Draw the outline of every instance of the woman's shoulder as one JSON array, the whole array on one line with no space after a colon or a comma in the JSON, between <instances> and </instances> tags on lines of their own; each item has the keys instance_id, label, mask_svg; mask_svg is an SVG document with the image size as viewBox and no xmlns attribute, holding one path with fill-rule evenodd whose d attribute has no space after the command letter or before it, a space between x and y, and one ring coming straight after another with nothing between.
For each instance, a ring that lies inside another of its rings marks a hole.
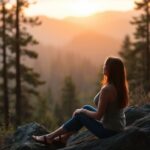
<instances>
[{"instance_id":1,"label":"woman's shoulder","mask_svg":"<svg viewBox=\"0 0 150 150\"><path fill-rule=\"evenodd\" d=\"M112 84L105 84L107 85L103 85L101 89L101 90L110 91L116 91L116 89L114 85Z\"/></svg>"},{"instance_id":2,"label":"woman's shoulder","mask_svg":"<svg viewBox=\"0 0 150 150\"><path fill-rule=\"evenodd\" d=\"M117 91L114 85L112 84L105 84L107 85L103 85L100 91L102 93L104 93L108 95L112 98L114 99L117 95Z\"/></svg>"}]
</instances>

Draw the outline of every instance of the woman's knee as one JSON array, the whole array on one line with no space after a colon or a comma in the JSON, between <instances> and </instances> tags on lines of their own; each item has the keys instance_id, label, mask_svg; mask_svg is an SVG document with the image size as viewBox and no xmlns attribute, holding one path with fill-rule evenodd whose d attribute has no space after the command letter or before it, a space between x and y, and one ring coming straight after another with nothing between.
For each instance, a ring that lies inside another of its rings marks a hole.
<instances>
[{"instance_id":1,"label":"woman's knee","mask_svg":"<svg viewBox=\"0 0 150 150\"><path fill-rule=\"evenodd\" d=\"M80 120L85 120L89 117L87 115L81 112L79 113L78 113L75 115L76 119L82 121Z\"/></svg>"},{"instance_id":2,"label":"woman's knee","mask_svg":"<svg viewBox=\"0 0 150 150\"><path fill-rule=\"evenodd\" d=\"M92 108L91 107L90 105L85 105L81 108L86 109L88 110Z\"/></svg>"},{"instance_id":3,"label":"woman's knee","mask_svg":"<svg viewBox=\"0 0 150 150\"><path fill-rule=\"evenodd\" d=\"M96 110L93 106L89 105L85 105L81 108L92 111L96 111Z\"/></svg>"}]
</instances>

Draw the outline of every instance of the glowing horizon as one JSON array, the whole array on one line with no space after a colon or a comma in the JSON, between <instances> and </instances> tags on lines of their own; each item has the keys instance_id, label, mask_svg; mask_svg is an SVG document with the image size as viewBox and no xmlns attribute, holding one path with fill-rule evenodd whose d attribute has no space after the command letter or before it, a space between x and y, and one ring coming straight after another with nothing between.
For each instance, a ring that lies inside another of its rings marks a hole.
<instances>
[{"instance_id":1,"label":"glowing horizon","mask_svg":"<svg viewBox=\"0 0 150 150\"><path fill-rule=\"evenodd\" d=\"M134 0L36 0L37 2L36 4L32 5L25 11L27 15L45 15L49 17L55 18L62 19L69 16L81 17L84 16L89 16L98 12L109 11L125 11L132 10L134 7ZM11 0L9 1L13 1L15 0ZM28 0L31 1L33 0Z\"/></svg>"}]
</instances>

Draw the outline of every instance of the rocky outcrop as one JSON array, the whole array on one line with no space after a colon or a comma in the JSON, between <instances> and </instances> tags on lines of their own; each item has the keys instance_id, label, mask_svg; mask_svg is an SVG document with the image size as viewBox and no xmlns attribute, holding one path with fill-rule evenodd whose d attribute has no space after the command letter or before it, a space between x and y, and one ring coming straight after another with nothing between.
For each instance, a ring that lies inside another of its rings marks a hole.
<instances>
[{"instance_id":1,"label":"rocky outcrop","mask_svg":"<svg viewBox=\"0 0 150 150\"><path fill-rule=\"evenodd\" d=\"M139 119L144 117L150 113L150 104L145 104L147 105L144 105L140 107L132 106L126 109L127 126L131 125L132 123Z\"/></svg>"},{"instance_id":2,"label":"rocky outcrop","mask_svg":"<svg viewBox=\"0 0 150 150\"><path fill-rule=\"evenodd\" d=\"M79 133L73 136L69 139L66 147L60 150L149 150L150 148L150 104L146 104L146 105L139 107L130 107L126 109L127 125L126 129L123 132L109 138L103 139L99 139L93 135L93 134L88 131L82 131ZM57 145L53 145L47 146L38 143L34 141L31 137L33 134L36 135L40 135L48 133L48 130L46 129L42 126L36 123L31 123L20 127L17 130L10 138L6 140L5 146L2 147L1 150L51 150L58 149Z\"/></svg>"}]
</instances>

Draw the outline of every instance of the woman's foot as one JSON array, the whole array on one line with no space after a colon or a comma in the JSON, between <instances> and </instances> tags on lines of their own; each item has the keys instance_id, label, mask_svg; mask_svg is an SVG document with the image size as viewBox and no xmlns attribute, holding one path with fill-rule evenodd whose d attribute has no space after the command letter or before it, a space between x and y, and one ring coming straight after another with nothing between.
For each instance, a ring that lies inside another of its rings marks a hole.
<instances>
[{"instance_id":1,"label":"woman's foot","mask_svg":"<svg viewBox=\"0 0 150 150\"><path fill-rule=\"evenodd\" d=\"M55 138L50 138L50 137L46 135L42 136L35 136L33 135L32 137L36 142L47 145L51 145L51 144L56 146L58 148L62 148L66 146L66 142L64 138L65 137L61 138L61 136L59 136Z\"/></svg>"},{"instance_id":2,"label":"woman's foot","mask_svg":"<svg viewBox=\"0 0 150 150\"><path fill-rule=\"evenodd\" d=\"M56 148L62 148L66 146L67 140L69 138L65 139L67 138L63 135L59 136L58 136L54 138L52 142L53 144L54 145L58 147Z\"/></svg>"},{"instance_id":3,"label":"woman's foot","mask_svg":"<svg viewBox=\"0 0 150 150\"><path fill-rule=\"evenodd\" d=\"M55 142L56 141L66 144L66 143L68 139L69 138L65 135L63 135L55 137L53 141Z\"/></svg>"},{"instance_id":4,"label":"woman's foot","mask_svg":"<svg viewBox=\"0 0 150 150\"><path fill-rule=\"evenodd\" d=\"M35 136L33 135L32 137L35 141L46 145L51 144L52 144L52 143L53 139L52 141L53 138L47 135L39 136Z\"/></svg>"}]
</instances>

